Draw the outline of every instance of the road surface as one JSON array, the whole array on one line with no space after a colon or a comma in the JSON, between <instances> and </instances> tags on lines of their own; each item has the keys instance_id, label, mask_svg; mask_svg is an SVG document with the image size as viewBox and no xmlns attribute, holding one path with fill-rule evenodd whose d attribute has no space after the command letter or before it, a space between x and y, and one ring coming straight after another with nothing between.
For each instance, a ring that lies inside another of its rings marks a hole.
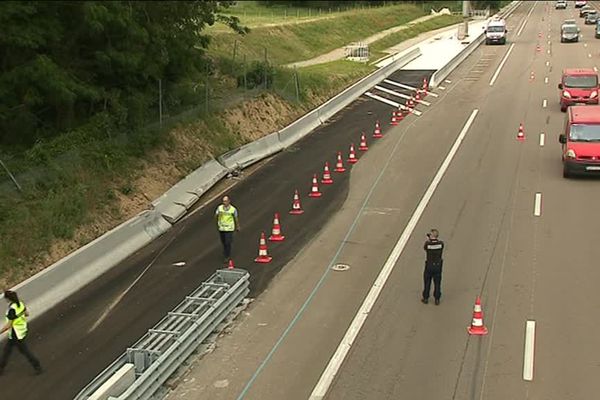
<instances>
[{"instance_id":1,"label":"road surface","mask_svg":"<svg viewBox=\"0 0 600 400\"><path fill-rule=\"evenodd\" d=\"M558 137L565 120L559 109L556 86L564 67L599 67L600 55L592 27L581 24L583 38L580 43L560 44L559 26L573 14L572 1L566 11L554 10L552 2L524 2L509 20L509 43L505 46L482 46L450 76L439 96L419 119L412 117L367 153L352 173L348 195L343 205L302 252L286 266L233 330L219 342L217 350L202 359L171 394L168 399L221 399L300 400L325 398L329 400L390 399L473 399L484 400L531 399L555 400L596 398L599 389L600 349L597 345L597 312L600 302L594 291L600 275L595 262L600 256L595 227L600 224L594 201L600 190L598 179L563 179ZM446 244L442 305L420 303L424 233L437 226ZM466 335L477 295L483 298L484 320L490 334L481 338ZM393 267L378 298L368 297L386 262ZM414 215L419 218L400 255L391 252ZM535 321L535 351L525 351L526 322ZM444 172L425 208L417 208L439 171ZM360 317L365 299L373 302L359 331L348 331ZM329 269L333 263L348 263L351 269L341 272ZM515 140L519 123L524 123L526 141ZM444 171L443 162L456 143L459 147ZM524 360L533 360L533 375L524 374ZM335 353L345 356L341 363L330 362ZM314 390L319 381L329 383L324 391ZM335 352L346 345L347 352Z\"/></svg>"}]
</instances>

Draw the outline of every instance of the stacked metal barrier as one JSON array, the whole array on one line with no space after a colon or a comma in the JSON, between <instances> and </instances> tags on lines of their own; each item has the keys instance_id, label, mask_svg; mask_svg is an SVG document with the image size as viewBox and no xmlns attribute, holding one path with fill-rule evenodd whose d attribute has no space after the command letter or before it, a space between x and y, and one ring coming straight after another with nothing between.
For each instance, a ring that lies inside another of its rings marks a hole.
<instances>
[{"instance_id":1,"label":"stacked metal barrier","mask_svg":"<svg viewBox=\"0 0 600 400\"><path fill-rule=\"evenodd\" d=\"M122 355L98 376L76 396L74 400L114 400L151 399L166 381L181 364L218 326L249 293L249 273L241 269L220 269L183 301ZM126 369L135 371L135 380L130 373L128 378L120 372Z\"/></svg>"}]
</instances>

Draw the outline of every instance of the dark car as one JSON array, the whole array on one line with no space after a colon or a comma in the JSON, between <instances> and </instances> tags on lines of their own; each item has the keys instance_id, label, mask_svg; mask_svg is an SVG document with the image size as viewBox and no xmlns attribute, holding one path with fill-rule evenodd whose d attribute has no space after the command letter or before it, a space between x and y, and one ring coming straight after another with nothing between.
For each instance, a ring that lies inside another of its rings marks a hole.
<instances>
[{"instance_id":1,"label":"dark car","mask_svg":"<svg viewBox=\"0 0 600 400\"><path fill-rule=\"evenodd\" d=\"M595 29L595 36L596 38L600 38L600 20L598 21L597 21Z\"/></svg>"},{"instance_id":2,"label":"dark car","mask_svg":"<svg viewBox=\"0 0 600 400\"><path fill-rule=\"evenodd\" d=\"M592 25L597 23L598 19L598 11L594 10L589 12L588 12L585 17L584 23L587 25Z\"/></svg>"}]
</instances>

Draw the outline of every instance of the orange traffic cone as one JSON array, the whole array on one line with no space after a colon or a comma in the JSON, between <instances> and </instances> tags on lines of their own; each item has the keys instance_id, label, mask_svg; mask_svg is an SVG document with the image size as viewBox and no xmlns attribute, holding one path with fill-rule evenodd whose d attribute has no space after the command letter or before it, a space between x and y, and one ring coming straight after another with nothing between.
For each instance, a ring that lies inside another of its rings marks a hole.
<instances>
[{"instance_id":1,"label":"orange traffic cone","mask_svg":"<svg viewBox=\"0 0 600 400\"><path fill-rule=\"evenodd\" d=\"M423 78L423 80L422 89L425 95L428 93L428 88L429 90L428 83L428 82L426 78Z\"/></svg>"},{"instance_id":2,"label":"orange traffic cone","mask_svg":"<svg viewBox=\"0 0 600 400\"><path fill-rule=\"evenodd\" d=\"M346 170L343 164L343 162L341 152L338 152L337 155L336 167L335 167L334 171L340 173L342 173Z\"/></svg>"},{"instance_id":3,"label":"orange traffic cone","mask_svg":"<svg viewBox=\"0 0 600 400\"><path fill-rule=\"evenodd\" d=\"M357 163L358 161L357 157L356 159L356 154L353 142L350 146L348 161L348 163L353 164Z\"/></svg>"},{"instance_id":4,"label":"orange traffic cone","mask_svg":"<svg viewBox=\"0 0 600 400\"><path fill-rule=\"evenodd\" d=\"M519 125L517 136L516 139L519 141L524 141L525 139L525 135L523 125L521 122Z\"/></svg>"},{"instance_id":5,"label":"orange traffic cone","mask_svg":"<svg viewBox=\"0 0 600 400\"><path fill-rule=\"evenodd\" d=\"M420 92L421 91L417 90L416 89L414 97L416 101L422 100L421 99L421 97Z\"/></svg>"},{"instance_id":6,"label":"orange traffic cone","mask_svg":"<svg viewBox=\"0 0 600 400\"><path fill-rule=\"evenodd\" d=\"M317 198L322 196L322 194L319 190L317 176L317 174L314 174L313 177L312 181L311 192L309 193L309 197Z\"/></svg>"},{"instance_id":7,"label":"orange traffic cone","mask_svg":"<svg viewBox=\"0 0 600 400\"><path fill-rule=\"evenodd\" d=\"M483 314L480 297L478 296L475 303L474 308L471 326L468 329L468 333L471 335L487 335L488 329L484 325L483 318Z\"/></svg>"},{"instance_id":8,"label":"orange traffic cone","mask_svg":"<svg viewBox=\"0 0 600 400\"><path fill-rule=\"evenodd\" d=\"M368 149L368 147L365 135L366 134L362 133L359 146L359 150L362 151L367 151Z\"/></svg>"},{"instance_id":9,"label":"orange traffic cone","mask_svg":"<svg viewBox=\"0 0 600 400\"><path fill-rule=\"evenodd\" d=\"M400 122L404 119L404 114L402 108L399 107L397 113L396 112L397 117L397 121Z\"/></svg>"},{"instance_id":10,"label":"orange traffic cone","mask_svg":"<svg viewBox=\"0 0 600 400\"><path fill-rule=\"evenodd\" d=\"M299 215L304 213L304 210L302 209L300 200L298 190L295 190L293 200L292 208L289 212L289 214L294 215Z\"/></svg>"},{"instance_id":11,"label":"orange traffic cone","mask_svg":"<svg viewBox=\"0 0 600 400\"><path fill-rule=\"evenodd\" d=\"M379 121L376 121L374 132L372 137L375 138L382 138L383 136L381 132L380 124Z\"/></svg>"},{"instance_id":12,"label":"orange traffic cone","mask_svg":"<svg viewBox=\"0 0 600 400\"><path fill-rule=\"evenodd\" d=\"M269 241L275 242L279 242L284 241L285 237L285 236L281 234L281 228L279 220L279 213L275 213L273 222L272 233L269 238Z\"/></svg>"},{"instance_id":13,"label":"orange traffic cone","mask_svg":"<svg viewBox=\"0 0 600 400\"><path fill-rule=\"evenodd\" d=\"M327 162L325 162L323 174L321 181L322 184L333 184L333 179L332 179L329 167L329 163Z\"/></svg>"},{"instance_id":14,"label":"orange traffic cone","mask_svg":"<svg viewBox=\"0 0 600 400\"><path fill-rule=\"evenodd\" d=\"M260 238L258 256L253 260L257 263L268 263L272 261L272 257L268 255L268 250L265 237L265 233L261 231L261 236Z\"/></svg>"},{"instance_id":15,"label":"orange traffic cone","mask_svg":"<svg viewBox=\"0 0 600 400\"><path fill-rule=\"evenodd\" d=\"M398 125L398 122L396 118L396 110L393 110L390 124L391 125L395 126Z\"/></svg>"},{"instance_id":16,"label":"orange traffic cone","mask_svg":"<svg viewBox=\"0 0 600 400\"><path fill-rule=\"evenodd\" d=\"M232 259L229 259L228 264L228 269L233 269L235 268L234 263Z\"/></svg>"}]
</instances>

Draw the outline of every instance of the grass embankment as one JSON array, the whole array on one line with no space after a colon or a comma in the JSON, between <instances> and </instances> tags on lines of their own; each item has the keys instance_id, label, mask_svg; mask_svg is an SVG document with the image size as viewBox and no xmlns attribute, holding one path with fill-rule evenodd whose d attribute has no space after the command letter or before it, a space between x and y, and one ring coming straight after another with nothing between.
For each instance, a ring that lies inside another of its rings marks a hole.
<instances>
[{"instance_id":1,"label":"grass embankment","mask_svg":"<svg viewBox=\"0 0 600 400\"><path fill-rule=\"evenodd\" d=\"M245 90L237 87L234 71L218 70L219 67L236 65L230 60L229 64L218 63L210 93L211 101L210 113L202 106L166 120L161 129L156 125L135 132L121 133L100 116L80 129L65 134L51 141L41 142L25 152L0 151L0 157L16 176L23 189L20 193L2 171L0 183L0 286L10 286L40 270L144 209L165 190L208 159L255 138L280 128L373 70L373 66L341 60L299 69L297 73L300 93L298 101L290 101L295 89L292 69L276 68L271 88L267 90ZM244 45L239 46L238 61L244 53L248 60L263 58L263 46L268 47L269 63L277 65L313 57L356 40L423 15L423 8L405 5L338 13L335 18L256 29L246 37L237 39ZM374 48L379 49L450 21L436 18L376 42ZM230 33L215 33L211 54L222 61L231 55L231 46L236 38Z\"/></svg>"}]
</instances>

